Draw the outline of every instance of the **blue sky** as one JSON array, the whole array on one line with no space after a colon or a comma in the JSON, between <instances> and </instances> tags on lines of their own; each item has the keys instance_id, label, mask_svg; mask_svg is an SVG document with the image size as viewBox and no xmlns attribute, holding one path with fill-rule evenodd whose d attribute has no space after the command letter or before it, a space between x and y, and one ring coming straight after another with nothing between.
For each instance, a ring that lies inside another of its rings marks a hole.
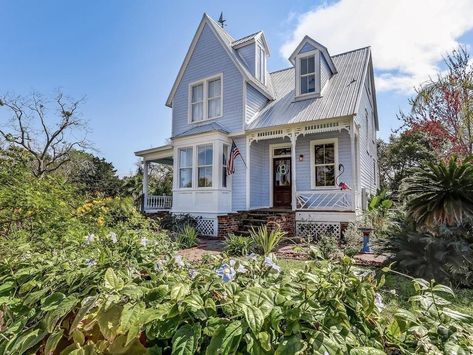
<instances>
[{"instance_id":1,"label":"blue sky","mask_svg":"<svg viewBox=\"0 0 473 355\"><path fill-rule=\"evenodd\" d=\"M81 110L92 131L89 137L100 155L113 162L122 176L135 170L134 151L164 144L171 132L171 110L163 105L204 11L216 19L223 10L228 25L226 29L236 38L261 30L265 31L272 53L269 63L270 71L288 67L287 54L303 33L307 33L326 46L332 54L372 44L378 84L378 106L381 123L380 137L386 138L398 124L395 115L398 110L407 108L407 100L413 83L433 74L439 65L442 54L459 43L471 45L473 41L470 5L470 0L453 10L426 6L428 2L420 0L418 8L409 4L412 14L411 26L398 26L395 16L404 16L406 12L404 8L390 9L391 2L367 0L346 0L324 3L303 0L281 1L236 1L80 0L41 0L0 0L0 92L27 95L34 90L52 96L59 87L68 95L79 98L85 95L87 99ZM438 11L419 20L419 13L431 7ZM445 21L448 35L438 34L439 21ZM424 25L424 20L434 33L417 30ZM368 13L356 14L364 6L368 8ZM385 45L391 39L395 48ZM337 25L338 18L345 26ZM405 47L404 39L411 43Z\"/></svg>"}]
</instances>

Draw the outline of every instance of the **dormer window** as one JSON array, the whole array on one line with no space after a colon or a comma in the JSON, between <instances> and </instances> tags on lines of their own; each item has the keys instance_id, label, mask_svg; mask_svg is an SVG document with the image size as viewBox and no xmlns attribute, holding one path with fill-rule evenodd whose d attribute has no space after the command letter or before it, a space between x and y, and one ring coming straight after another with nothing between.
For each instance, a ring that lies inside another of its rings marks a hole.
<instances>
[{"instance_id":1,"label":"dormer window","mask_svg":"<svg viewBox=\"0 0 473 355\"><path fill-rule=\"evenodd\" d=\"M315 56L307 56L309 57L300 58L300 91L301 95L315 92Z\"/></svg>"},{"instance_id":2,"label":"dormer window","mask_svg":"<svg viewBox=\"0 0 473 355\"><path fill-rule=\"evenodd\" d=\"M258 45L256 47L257 52L256 55L256 76L259 81L264 84L266 84L266 55L264 50L262 46Z\"/></svg>"},{"instance_id":3,"label":"dormer window","mask_svg":"<svg viewBox=\"0 0 473 355\"><path fill-rule=\"evenodd\" d=\"M189 87L189 122L194 123L202 121L221 117L223 113L223 107L222 76L220 73L219 75L207 78L190 84Z\"/></svg>"}]
</instances>

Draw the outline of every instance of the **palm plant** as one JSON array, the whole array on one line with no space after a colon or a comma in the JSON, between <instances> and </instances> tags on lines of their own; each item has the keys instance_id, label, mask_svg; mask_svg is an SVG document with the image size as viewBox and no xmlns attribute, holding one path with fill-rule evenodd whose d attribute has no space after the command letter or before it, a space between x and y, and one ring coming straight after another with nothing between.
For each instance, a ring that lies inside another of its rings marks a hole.
<instances>
[{"instance_id":1,"label":"palm plant","mask_svg":"<svg viewBox=\"0 0 473 355\"><path fill-rule=\"evenodd\" d=\"M461 162L458 161L456 157L452 157L447 164L441 161L437 164L428 164L427 167L416 169L413 175L404 179L401 189L401 194L406 200L407 210L416 222L427 227L431 227L437 224L443 224L449 226L461 225L466 219L473 217L473 161L471 157Z\"/></svg>"},{"instance_id":2,"label":"palm plant","mask_svg":"<svg viewBox=\"0 0 473 355\"><path fill-rule=\"evenodd\" d=\"M261 226L256 229L251 228L250 235L257 249L262 252L264 256L269 255L275 247L279 244L281 240L285 235L286 233L281 230L279 226L274 229L270 230L267 226Z\"/></svg>"}]
</instances>

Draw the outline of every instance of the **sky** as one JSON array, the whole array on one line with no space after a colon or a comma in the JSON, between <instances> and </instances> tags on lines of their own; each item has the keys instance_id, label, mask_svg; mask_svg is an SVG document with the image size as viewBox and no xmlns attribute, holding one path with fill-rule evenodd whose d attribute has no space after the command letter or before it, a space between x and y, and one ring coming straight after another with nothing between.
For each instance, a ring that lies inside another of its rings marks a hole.
<instances>
[{"instance_id":1,"label":"sky","mask_svg":"<svg viewBox=\"0 0 473 355\"><path fill-rule=\"evenodd\" d=\"M442 60L448 52L460 45L466 46L470 52L473 44L473 0L340 0L336 1L278 0L225 1L221 0L40 0L0 0L0 94L28 95L35 91L52 97L59 89L73 98L87 97L80 109L90 128L89 138L98 154L114 164L120 175L131 174L136 168L135 151L165 144L171 133L171 109L165 107L165 102L204 11L217 20L222 10L227 21L226 30L236 39L263 29L272 52L267 67L272 71L289 67L288 58L305 33L327 47L331 55L366 46L372 47L380 127L379 137L386 139L399 124L396 115L400 110L409 110L408 98L414 94L413 89L443 69Z\"/></svg>"}]
</instances>

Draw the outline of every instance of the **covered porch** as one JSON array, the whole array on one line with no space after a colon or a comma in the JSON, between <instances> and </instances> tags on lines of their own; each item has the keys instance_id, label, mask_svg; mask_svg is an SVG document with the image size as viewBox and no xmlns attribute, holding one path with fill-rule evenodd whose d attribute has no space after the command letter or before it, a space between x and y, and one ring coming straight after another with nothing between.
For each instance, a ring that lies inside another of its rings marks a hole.
<instances>
[{"instance_id":1,"label":"covered porch","mask_svg":"<svg viewBox=\"0 0 473 355\"><path fill-rule=\"evenodd\" d=\"M250 133L247 137L247 201L247 210L262 208L287 208L294 211L341 212L354 212L358 206L356 166L356 139L351 118L343 118L338 120L328 120L287 128L261 130Z\"/></svg>"},{"instance_id":2,"label":"covered porch","mask_svg":"<svg viewBox=\"0 0 473 355\"><path fill-rule=\"evenodd\" d=\"M149 186L150 172L153 164L161 164L169 167L173 167L173 149L171 145L166 145L158 147L135 152L135 155L142 158L143 168L143 197L142 210L146 213L152 213L164 211L170 211L172 208L172 201L173 203L172 193L168 194L156 195L149 193Z\"/></svg>"}]
</instances>

